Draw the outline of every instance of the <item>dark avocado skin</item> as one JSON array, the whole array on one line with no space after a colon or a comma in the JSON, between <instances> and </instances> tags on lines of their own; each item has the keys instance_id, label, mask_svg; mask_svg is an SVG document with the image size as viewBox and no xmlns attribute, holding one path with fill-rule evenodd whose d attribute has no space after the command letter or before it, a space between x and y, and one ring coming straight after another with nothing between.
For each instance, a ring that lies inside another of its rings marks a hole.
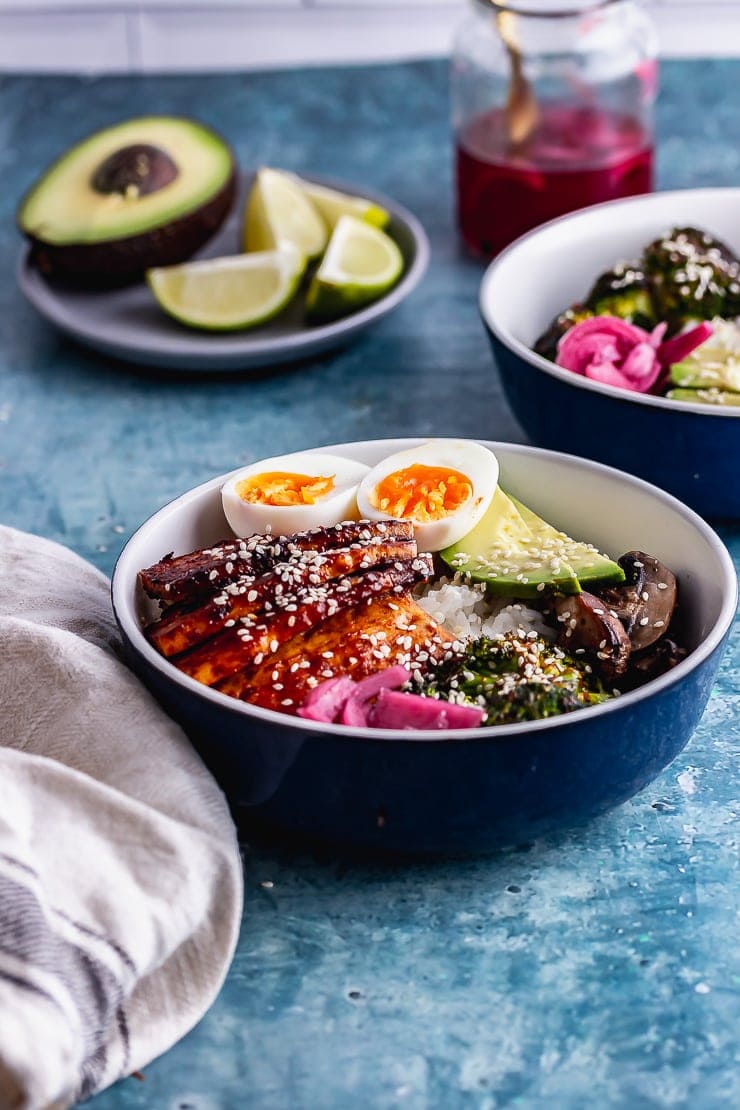
<instances>
[{"instance_id":1,"label":"dark avocado skin","mask_svg":"<svg viewBox=\"0 0 740 1110\"><path fill-rule=\"evenodd\" d=\"M207 203L178 219L141 234L92 244L51 245L41 241L19 227L31 244L31 263L47 277L70 284L107 288L128 284L143 278L145 271L151 267L171 265L186 261L208 241L223 223L235 200L237 189L237 177L232 155L232 168L230 178Z\"/></svg>"}]
</instances>

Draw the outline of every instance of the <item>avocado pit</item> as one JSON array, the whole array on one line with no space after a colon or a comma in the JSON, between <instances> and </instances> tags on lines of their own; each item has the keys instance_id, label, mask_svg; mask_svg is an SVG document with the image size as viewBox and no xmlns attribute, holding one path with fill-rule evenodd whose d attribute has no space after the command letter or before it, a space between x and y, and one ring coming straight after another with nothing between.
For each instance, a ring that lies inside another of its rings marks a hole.
<instances>
[{"instance_id":1,"label":"avocado pit","mask_svg":"<svg viewBox=\"0 0 740 1110\"><path fill-rule=\"evenodd\" d=\"M31 187L19 205L17 224L30 243L30 262L51 279L104 289L141 279L149 268L173 265L186 261L216 233L235 201L237 180L235 159L229 145L206 125L181 117L155 116L129 119L88 136L57 158Z\"/></svg>"},{"instance_id":2,"label":"avocado pit","mask_svg":"<svg viewBox=\"0 0 740 1110\"><path fill-rule=\"evenodd\" d=\"M91 186L97 192L104 195L118 194L124 197L141 197L157 192L173 182L179 174L177 165L165 151L151 144L140 143L127 146L109 155L98 167L92 177Z\"/></svg>"}]
</instances>

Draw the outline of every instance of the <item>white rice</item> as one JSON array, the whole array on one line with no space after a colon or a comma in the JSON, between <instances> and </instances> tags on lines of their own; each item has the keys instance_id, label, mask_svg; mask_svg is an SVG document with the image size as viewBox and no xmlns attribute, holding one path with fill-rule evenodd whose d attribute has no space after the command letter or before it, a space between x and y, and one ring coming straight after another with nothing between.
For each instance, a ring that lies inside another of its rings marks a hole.
<instances>
[{"instance_id":1,"label":"white rice","mask_svg":"<svg viewBox=\"0 0 740 1110\"><path fill-rule=\"evenodd\" d=\"M557 633L553 628L546 624L540 612L521 603L504 598L493 598L486 596L484 584L470 583L455 579L438 579L417 598L419 604L433 617L458 639L466 643L484 636L497 638L513 631L523 636L532 631L546 640L555 640Z\"/></svg>"}]
</instances>

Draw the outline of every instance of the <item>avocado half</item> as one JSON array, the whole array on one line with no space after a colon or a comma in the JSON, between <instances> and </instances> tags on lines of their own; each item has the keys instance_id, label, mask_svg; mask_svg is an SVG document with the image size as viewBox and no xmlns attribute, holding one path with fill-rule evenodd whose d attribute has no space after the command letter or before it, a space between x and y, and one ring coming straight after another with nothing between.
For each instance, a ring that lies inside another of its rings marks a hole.
<instances>
[{"instance_id":1,"label":"avocado half","mask_svg":"<svg viewBox=\"0 0 740 1110\"><path fill-rule=\"evenodd\" d=\"M196 121L180 117L152 116L130 119L89 136L59 157L26 193L18 209L17 224L32 245L32 262L46 275L87 283L118 284L139 279L148 268L180 263L192 256L219 228L234 202L237 178L235 160L230 147L219 135Z\"/></svg>"}]
</instances>

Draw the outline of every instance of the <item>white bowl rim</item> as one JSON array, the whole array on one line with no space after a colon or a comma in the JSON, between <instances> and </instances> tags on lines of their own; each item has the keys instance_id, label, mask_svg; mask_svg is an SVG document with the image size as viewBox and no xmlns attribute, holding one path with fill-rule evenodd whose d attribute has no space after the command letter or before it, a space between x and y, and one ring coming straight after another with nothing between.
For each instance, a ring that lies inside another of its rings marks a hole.
<instances>
[{"instance_id":1,"label":"white bowl rim","mask_svg":"<svg viewBox=\"0 0 740 1110\"><path fill-rule=\"evenodd\" d=\"M548 718L512 724L453 730L399 730L355 727L313 721L242 702L209 687L182 673L153 647L144 636L135 612L127 603L126 592L140 567L129 568L130 551L137 537L154 523L175 515L206 492L217 489L241 467L200 484L171 501L144 521L124 545L113 570L111 592L114 613L129 641L144 660L165 678L225 710L275 726L310 734L328 734L355 742L392 740L442 743L463 740L503 740L546 730L557 729L622 710L663 691L686 677L713 653L732 626L738 605L738 581L732 558L722 540L704 519L677 499L654 485L615 468L576 456L525 445L480 439L476 440L495 451L498 447L517 454L575 462L586 470L606 473L651 495L689 522L709 544L723 569L722 584L722 605L717 620L706 638L676 667L636 689L599 704ZM378 439L331 444L305 449L311 451L352 451L386 443L390 452L426 442L429 437L404 437L392 439Z\"/></svg>"},{"instance_id":2,"label":"white bowl rim","mask_svg":"<svg viewBox=\"0 0 740 1110\"><path fill-rule=\"evenodd\" d=\"M537 369L573 388L586 390L625 402L644 405L676 413L695 414L710 417L740 419L740 407L726 406L672 400L664 397L630 391L591 380L557 365L533 350L498 323L495 318L495 306L490 295L490 288L496 279L498 272L523 244L535 239L554 226L575 221L593 211L645 206L649 202L663 201L692 194L710 201L713 196L736 193L740 204L740 187L691 188L661 191L603 202L582 208L553 219L520 236L493 259L484 272L479 289L479 310L485 325L502 344Z\"/></svg>"}]
</instances>

